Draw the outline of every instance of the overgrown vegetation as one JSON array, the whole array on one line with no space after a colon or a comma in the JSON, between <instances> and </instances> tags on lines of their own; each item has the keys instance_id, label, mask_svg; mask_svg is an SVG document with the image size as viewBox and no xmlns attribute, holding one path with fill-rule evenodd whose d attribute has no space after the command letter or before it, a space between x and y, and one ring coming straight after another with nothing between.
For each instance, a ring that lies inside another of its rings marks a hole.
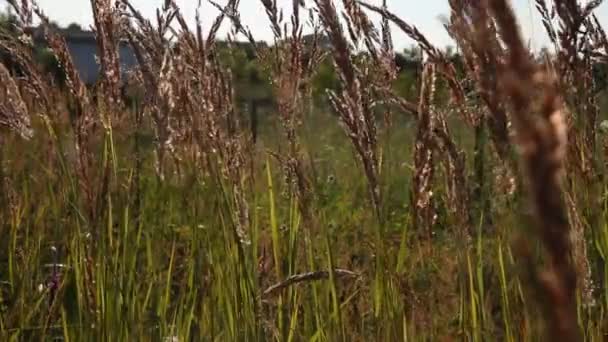
<instances>
[{"instance_id":1,"label":"overgrown vegetation","mask_svg":"<svg viewBox=\"0 0 608 342\"><path fill-rule=\"evenodd\" d=\"M458 45L458 56L437 48L415 27L392 14L388 8L352 0L342 0L343 14L332 0L295 1L283 13L274 0L261 0L274 35L273 44L261 44L240 20L237 0L216 6L220 14L206 31L199 20L190 28L173 0L166 1L153 23L127 1L92 0L102 78L92 89L81 80L62 36L33 0L8 0L16 16L0 27L0 271L0 340L217 341L389 341L408 340L603 341L608 333L608 212L606 170L608 151L605 93L608 39L594 13L601 0L580 4L574 0L535 1L553 46L539 54L526 48L508 0L449 0L451 12L443 24ZM41 64L27 30L36 16L41 21L50 52L60 68L51 73ZM129 42L138 60L138 69L122 80L117 49L121 39ZM409 58L394 53L391 25L415 40L420 53ZM227 40L220 41L216 35L221 25L232 27ZM374 11L383 17L377 25L367 16Z\"/></svg>"}]
</instances>

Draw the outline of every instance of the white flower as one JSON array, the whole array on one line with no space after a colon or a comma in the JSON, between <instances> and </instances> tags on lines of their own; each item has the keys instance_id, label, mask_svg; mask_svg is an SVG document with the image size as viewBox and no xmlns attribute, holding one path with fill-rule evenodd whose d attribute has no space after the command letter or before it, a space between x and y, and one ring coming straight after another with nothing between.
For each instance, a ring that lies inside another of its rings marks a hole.
<instances>
[{"instance_id":1,"label":"white flower","mask_svg":"<svg viewBox=\"0 0 608 342\"><path fill-rule=\"evenodd\" d=\"M599 126L601 132L605 134L608 133L608 120L605 120L601 122Z\"/></svg>"}]
</instances>

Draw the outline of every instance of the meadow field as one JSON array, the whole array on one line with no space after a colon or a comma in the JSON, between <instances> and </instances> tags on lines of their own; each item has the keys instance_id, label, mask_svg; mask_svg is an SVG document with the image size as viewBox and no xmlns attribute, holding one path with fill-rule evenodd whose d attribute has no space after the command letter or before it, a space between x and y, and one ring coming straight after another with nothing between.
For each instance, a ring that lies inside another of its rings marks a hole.
<instances>
[{"instance_id":1,"label":"meadow field","mask_svg":"<svg viewBox=\"0 0 608 342\"><path fill-rule=\"evenodd\" d=\"M541 51L532 51L520 32L520 22L508 0L448 0L451 9L442 23L457 45L452 51L435 46L416 26L394 15L386 4L352 0L294 0L290 8L279 8L275 0L260 0L275 39L264 44L241 22L238 0L211 2L219 14L214 22L190 24L173 0L164 1L153 20L144 16L127 0L91 0L101 76L95 85L86 85L80 77L62 34L33 0L8 0L11 12L0 19L0 341L607 341L608 329L608 37L594 11L603 1L533 0L551 44ZM120 68L118 44L131 45L139 64L126 75ZM399 29L417 44L409 56L395 52L393 35ZM47 45L35 48L30 28L39 21ZM227 37L217 35L221 26L230 28Z\"/></svg>"}]
</instances>

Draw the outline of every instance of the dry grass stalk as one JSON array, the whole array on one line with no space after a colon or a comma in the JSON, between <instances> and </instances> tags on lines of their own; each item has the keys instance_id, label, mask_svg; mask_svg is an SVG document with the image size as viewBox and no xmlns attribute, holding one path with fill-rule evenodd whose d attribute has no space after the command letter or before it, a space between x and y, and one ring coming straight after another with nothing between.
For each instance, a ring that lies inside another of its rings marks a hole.
<instances>
[{"instance_id":1,"label":"dry grass stalk","mask_svg":"<svg viewBox=\"0 0 608 342\"><path fill-rule=\"evenodd\" d=\"M396 64L395 59L395 53L389 19L383 16L381 25L382 31L382 43L381 56L382 64L386 72L386 76L387 84L396 79L398 73ZM387 1L383 0L383 9L387 11Z\"/></svg>"},{"instance_id":2,"label":"dry grass stalk","mask_svg":"<svg viewBox=\"0 0 608 342\"><path fill-rule=\"evenodd\" d=\"M382 18L380 35L371 21L356 0L345 1L344 4L346 11L345 19L352 40L356 45L362 39L372 60L370 61L364 57L360 63L361 67L368 71L361 80L369 84L379 95L388 95L391 97L393 81L398 77L398 72L395 60L395 54L389 20L385 17ZM392 115L390 106L384 113L387 136L390 134ZM382 9L387 9L386 0L384 0Z\"/></svg>"},{"instance_id":3,"label":"dry grass stalk","mask_svg":"<svg viewBox=\"0 0 608 342\"><path fill-rule=\"evenodd\" d=\"M121 31L118 13L112 6L112 0L91 0L91 3L95 25L96 40L98 47L100 63L101 67L100 72L101 77L100 92L108 102L111 107L120 101L120 89L121 75L119 55L119 46Z\"/></svg>"},{"instance_id":4,"label":"dry grass stalk","mask_svg":"<svg viewBox=\"0 0 608 342\"><path fill-rule=\"evenodd\" d=\"M22 28L26 27L32 23L33 15L32 11L32 7L29 2L29 0L22 0L19 2L16 0L7 0L8 4L14 9L19 19L19 23Z\"/></svg>"},{"instance_id":5,"label":"dry grass stalk","mask_svg":"<svg viewBox=\"0 0 608 342\"><path fill-rule=\"evenodd\" d=\"M59 33L55 32L50 23L50 21L34 1L32 4L33 12L40 18L44 29L44 33L47 43L57 59L65 73L67 87L73 98L74 102L74 106L73 110L74 118L71 122L75 137L74 146L76 153L75 163L79 179L80 186L88 204L88 216L93 220L97 214L97 202L98 196L94 188L93 163L92 156L89 150L91 142L98 119L87 88L85 84L82 80L72 59L65 40Z\"/></svg>"},{"instance_id":6,"label":"dry grass stalk","mask_svg":"<svg viewBox=\"0 0 608 342\"><path fill-rule=\"evenodd\" d=\"M418 28L407 23L396 15L385 8L378 7L361 1L357 1L361 6L379 14L394 24L409 37L417 43L428 56L430 62L434 63L444 79L447 81L449 87L452 100L456 105L463 120L471 126L475 126L479 119L470 112L465 105L465 94L464 89L461 83L457 78L456 69L441 50L434 46Z\"/></svg>"},{"instance_id":7,"label":"dry grass stalk","mask_svg":"<svg viewBox=\"0 0 608 342\"><path fill-rule=\"evenodd\" d=\"M422 79L419 102L418 116L418 126L417 133L414 145L414 165L415 173L413 178L412 199L412 223L414 228L420 231L427 232L428 236L431 236L434 223L436 219L436 214L433 205L433 194L432 183L435 171L434 158L436 142L434 134L436 122L436 113L433 105L436 88L436 81L435 66L432 64L427 64L424 68Z\"/></svg>"},{"instance_id":8,"label":"dry grass stalk","mask_svg":"<svg viewBox=\"0 0 608 342\"><path fill-rule=\"evenodd\" d=\"M508 50L506 59L498 74L500 84L513 109L512 116L518 141L526 168L526 173L529 178L530 191L536 210L538 230L549 256L550 268L543 274L542 285L546 295L549 334L556 340L567 341L579 341L576 310L576 272L570 258L572 251L567 213L562 198L561 180L567 142L567 129L564 117L562 101L559 96L556 80L548 73L535 64L522 40L512 8L503 0L494 0L487 2L497 26L497 31ZM485 28L474 27L478 32ZM496 65L501 65L500 61L495 61Z\"/></svg>"},{"instance_id":9,"label":"dry grass stalk","mask_svg":"<svg viewBox=\"0 0 608 342\"><path fill-rule=\"evenodd\" d=\"M339 115L341 123L355 148L364 170L367 180L373 207L377 216L381 221L381 196L378 176L379 172L376 126L374 115L372 108L373 104L371 89L366 89L362 85L361 71L357 69L353 60L353 53L350 45L345 37L335 8L331 0L315 0L321 20L332 44L334 64L341 81L343 88L339 93L330 92L329 97L334 109Z\"/></svg>"},{"instance_id":10,"label":"dry grass stalk","mask_svg":"<svg viewBox=\"0 0 608 342\"><path fill-rule=\"evenodd\" d=\"M469 184L474 184L471 194L471 198L479 200L478 207L481 211L477 217L483 217L485 225L492 225L492 219L490 213L492 204L487 200L488 196L483 192L492 191L484 185L487 172L484 167L486 158L484 149L486 129L489 133L489 137L498 162L494 168L494 172L499 177L491 177L496 179L493 191L497 194L507 194L511 200L517 188L514 176L518 171L517 161L511 145L511 125L506 102L502 97L498 78L496 61L501 62L506 58L505 47L496 39L497 33L496 26L487 9L482 3L476 1L462 0L450 0L451 14L449 19L444 22L445 29L455 41L460 51L460 55L465 73L465 82L472 84L472 90L467 95L467 104L477 121L475 129L476 148L474 161L476 180ZM477 31L472 31L471 26L478 27Z\"/></svg>"},{"instance_id":11,"label":"dry grass stalk","mask_svg":"<svg viewBox=\"0 0 608 342\"><path fill-rule=\"evenodd\" d=\"M22 97L18 87L15 81L11 76L9 70L0 62L0 127L4 127L16 133L20 136L25 139L31 138L33 134L28 109Z\"/></svg>"},{"instance_id":12,"label":"dry grass stalk","mask_svg":"<svg viewBox=\"0 0 608 342\"><path fill-rule=\"evenodd\" d=\"M32 37L26 32L32 21L32 8L27 0L22 0L20 4L13 0L8 2L16 12L18 19L15 26L10 28L8 32L0 31L0 51L10 57L10 69L14 67L20 72L19 78L15 80L23 93L33 100L29 109L33 110L35 104L43 111L42 115L46 115L50 107L50 98L51 91L47 80L45 79L38 63L34 61L33 54L33 49L34 45Z\"/></svg>"},{"instance_id":13,"label":"dry grass stalk","mask_svg":"<svg viewBox=\"0 0 608 342\"><path fill-rule=\"evenodd\" d=\"M165 162L167 151L171 151L174 146L172 142L174 135L170 116L175 106L175 98L170 78L175 77L173 61L171 57L170 42L167 37L170 31L170 26L175 18L176 10L170 6L170 2L165 4L162 10L157 11L157 23L156 27L131 5L128 0L122 0L126 7L123 16L134 19L126 24L125 34L132 46L142 74L146 90L146 97L144 102L145 110L152 118L155 124L156 143L156 164L157 174L160 180L165 179Z\"/></svg>"},{"instance_id":14,"label":"dry grass stalk","mask_svg":"<svg viewBox=\"0 0 608 342\"><path fill-rule=\"evenodd\" d=\"M583 305L588 306L593 306L597 303L594 297L594 283L591 272L591 267L588 256L587 243L585 239L585 224L582 220L582 216L578 207L574 199L574 195L566 192L565 196L571 230L571 238L573 249L573 261L577 270L578 280L578 288L580 289Z\"/></svg>"},{"instance_id":15,"label":"dry grass stalk","mask_svg":"<svg viewBox=\"0 0 608 342\"><path fill-rule=\"evenodd\" d=\"M229 11L235 12L235 10L231 10L238 6L238 1L234 0L228 1L228 3L220 13L215 19L211 27L205 42L207 49L212 49L215 42L215 38L220 28L222 23L226 16L225 13ZM196 33L202 38L202 28L198 25L199 30ZM197 8L197 23L200 23L200 13ZM202 39L198 40L203 41Z\"/></svg>"},{"instance_id":16,"label":"dry grass stalk","mask_svg":"<svg viewBox=\"0 0 608 342\"><path fill-rule=\"evenodd\" d=\"M158 14L156 28L144 18L128 1L124 0L127 12L123 14L131 18L126 34L134 48L145 87L149 94L145 102L146 112L152 115L159 141L157 149L159 174L164 175L165 154L169 154L179 165L178 146L186 146L182 149L204 165L203 171L227 191L232 216L230 221L234 226L235 237L241 243L248 243L250 218L246 188L250 178L247 172L248 158L245 137L236 113L232 75L219 61L214 35L203 38L200 17L197 13L196 32L190 31L177 5L169 0ZM222 12L215 22L212 31L216 33L226 13ZM225 9L234 12L238 1L231 1ZM173 31L170 26L173 20L177 21L180 32ZM170 33L176 38L174 42L165 37ZM229 48L232 43L228 38Z\"/></svg>"},{"instance_id":17,"label":"dry grass stalk","mask_svg":"<svg viewBox=\"0 0 608 342\"><path fill-rule=\"evenodd\" d=\"M65 73L66 83L73 100L73 118L71 122L74 133L74 143L75 155L74 162L79 181L81 192L87 211L88 216L92 221L100 211L99 203L105 203L100 201L106 188L107 182L100 182L101 190L95 188L94 175L90 149L91 140L94 136L95 127L98 121L95 108L92 104L87 87L81 79L69 52L64 38L54 30L48 19L35 1L24 1L19 5L15 2L10 3L21 18L22 25L31 20L32 13L38 17L44 30L44 36L49 47L57 59ZM18 65L24 69L27 80L31 81L30 87L26 87L36 98L43 99L43 106L48 110L52 110L46 90L50 88L33 61L32 50L27 48L28 43L21 44L3 39L2 46L10 52L16 52L14 56Z\"/></svg>"},{"instance_id":18,"label":"dry grass stalk","mask_svg":"<svg viewBox=\"0 0 608 342\"><path fill-rule=\"evenodd\" d=\"M446 185L446 203L452 204L449 209L456 222L462 240L465 244L471 242L471 234L473 231L473 225L471 217L472 209L470 205L470 189L469 182L467 178L466 157L465 153L460 149L452 137L444 114L440 112L436 114L437 116L437 122L434 128L438 149L444 154L443 162L445 171Z\"/></svg>"},{"instance_id":19,"label":"dry grass stalk","mask_svg":"<svg viewBox=\"0 0 608 342\"><path fill-rule=\"evenodd\" d=\"M461 49L464 62L467 72L475 81L477 92L490 112L481 119L486 120L490 129L493 145L500 159L511 165L511 172L516 169L510 157L509 121L506 108L503 100L500 96L498 80L496 76L496 66L493 61L505 60L505 51L502 45L494 38L497 34L495 24L491 19L486 7L477 2L465 0L450 0L451 14L450 21L445 25L448 31ZM469 28L474 25L480 29L475 33Z\"/></svg>"},{"instance_id":20,"label":"dry grass stalk","mask_svg":"<svg viewBox=\"0 0 608 342\"><path fill-rule=\"evenodd\" d=\"M559 89L568 106L570 114L569 121L571 141L569 159L573 159L568 165L578 168L577 172L589 180L593 174L597 121L600 114L596 104L593 80L593 61L591 57L594 49L594 38L601 37L601 26L593 21L592 12L602 1L591 1L583 6L576 1L568 0L554 0L550 9L544 0L536 0L537 7L548 35L553 41L557 55L553 65L556 69L556 74L560 85ZM577 84L577 87L571 87L570 84Z\"/></svg>"},{"instance_id":21,"label":"dry grass stalk","mask_svg":"<svg viewBox=\"0 0 608 342\"><path fill-rule=\"evenodd\" d=\"M557 44L557 33L555 28L553 24L553 17L552 13L549 9L545 0L535 0L536 8L539 13L541 17L542 23L548 36L550 40L554 45Z\"/></svg>"},{"instance_id":22,"label":"dry grass stalk","mask_svg":"<svg viewBox=\"0 0 608 342\"><path fill-rule=\"evenodd\" d=\"M236 112L234 86L234 80L230 71L220 66L217 59L215 73L220 81L211 83L210 86L219 84L223 86L220 90L219 96L215 99L216 107L225 123L223 136L217 143L216 150L220 151L221 164L227 165L222 170L223 175L230 183L233 199L235 231L240 243L249 244L250 212L246 190L248 188L247 183L251 181L252 176L247 174L248 167L253 161L252 149L247 148L249 140L247 131L243 127ZM232 37L228 36L229 50L233 52ZM223 149L219 145L225 145Z\"/></svg>"},{"instance_id":23,"label":"dry grass stalk","mask_svg":"<svg viewBox=\"0 0 608 342\"><path fill-rule=\"evenodd\" d=\"M15 80L23 91L27 93L28 97L32 99L32 105L37 105L44 116L49 111L51 102L50 98L53 93L48 80L40 69L40 66L33 60L32 53L32 46L28 36L24 36L16 37L9 33L1 33L0 34L0 51L1 51L11 56L10 61L13 66L21 72L20 78Z\"/></svg>"},{"instance_id":24,"label":"dry grass stalk","mask_svg":"<svg viewBox=\"0 0 608 342\"><path fill-rule=\"evenodd\" d=\"M420 112L420 107L402 98L388 89L381 89L380 93L391 103L404 112L412 114L415 120L422 120L419 125L427 123L430 116L434 116L434 122L430 134L420 125L416 139L417 143L422 138L427 139L435 151L429 151L435 155L433 159L442 160L445 167L446 193L446 203L450 203L450 210L463 237L463 241L470 241L470 233L472 229L470 201L470 187L467 180L466 155L460 149L452 137L446 119L446 115L440 111L429 113L429 108L424 112ZM414 168L418 171L413 181L420 183L417 179L423 179L420 174L422 169ZM416 215L415 200L412 200L412 215ZM416 143L414 154L419 154ZM424 99L422 96L419 102ZM424 73L426 82L427 77ZM431 182L427 179L426 183ZM431 185L427 184L427 188Z\"/></svg>"},{"instance_id":25,"label":"dry grass stalk","mask_svg":"<svg viewBox=\"0 0 608 342\"><path fill-rule=\"evenodd\" d=\"M446 78L461 113L470 113L463 101L465 97L454 94L464 94L460 82L455 79L455 69L442 52L436 48L414 27L409 25L388 11L384 2L382 8L377 7L366 4L362 5L383 15L382 28L383 33L382 46L382 58L376 60L387 74L375 88L389 102L394 104L404 112L413 114L418 123L418 132L416 138L414 154L416 172L413 183L412 211L414 226L422 226L422 230L429 232L434 220L435 214L432 205L432 182L435 171L434 161L438 159L439 154L444 155L448 202L457 204L453 213L460 231L467 237L471 228L469 201L469 191L467 180L465 157L451 137L445 117L433 107L437 74L437 69ZM395 72L394 59L390 37L389 21L393 21L412 38L417 40L425 52L430 55L430 63L425 66L418 106L396 95L386 83L386 79L392 80L391 75Z\"/></svg>"},{"instance_id":26,"label":"dry grass stalk","mask_svg":"<svg viewBox=\"0 0 608 342\"><path fill-rule=\"evenodd\" d=\"M226 6L221 6L212 0L208 0L220 13L213 25L212 29L209 35L213 34L213 36L218 32L213 30L216 24L219 25L218 23L225 17L229 18L233 25L233 29L237 32L245 36L255 51L259 52L258 45L253 36L250 30L243 25L237 8L239 1L230 0ZM213 42L215 37L212 37L211 37Z\"/></svg>"},{"instance_id":27,"label":"dry grass stalk","mask_svg":"<svg viewBox=\"0 0 608 342\"><path fill-rule=\"evenodd\" d=\"M60 64L65 76L68 90L73 97L68 100L74 103L73 111L74 117L70 122L74 133L74 141L75 157L73 161L80 187L81 199L90 222L95 222L100 212L99 203L103 203L103 190L94 189L91 144L97 119L86 87L75 67L65 41L52 27L49 20L44 14L35 1L23 0L19 6L14 1L10 3L21 18L21 25L29 24L34 13L41 21L46 41L48 45ZM14 59L24 72L26 79L32 83L26 88L38 99L42 99L44 110L54 110L49 99L49 84L33 61L31 41L22 36L18 43L9 39L0 39L2 47L10 52L15 52ZM91 258L88 254L84 272L87 300L90 310L94 312L97 305L94 293L94 275ZM100 185L103 189L106 183L102 182ZM87 253L91 253L88 246ZM44 116L48 121L49 117ZM22 26L21 31L25 31Z\"/></svg>"},{"instance_id":28,"label":"dry grass stalk","mask_svg":"<svg viewBox=\"0 0 608 342\"><path fill-rule=\"evenodd\" d=\"M381 37L373 23L355 0L343 0L345 11L343 18L345 20L350 39L357 47L362 40L370 55L376 60L379 60L380 56L376 44L381 43Z\"/></svg>"},{"instance_id":29,"label":"dry grass stalk","mask_svg":"<svg viewBox=\"0 0 608 342\"><path fill-rule=\"evenodd\" d=\"M553 41L556 54L555 58L548 57L555 71L559 87L558 89L568 108L568 127L570 144L568 150L567 165L572 205L590 207L586 214L576 210L569 210L569 219L573 226L581 229L574 229L572 236L575 245L574 256L579 275L579 285L586 305L593 302L591 289L587 284L592 283L585 241L585 226L579 226L578 222L589 222L585 225L590 229L601 223L601 177L596 173L599 168L597 138L597 130L600 112L597 100L598 88L595 82L595 56L601 55L603 30L600 24L594 19L593 12L602 1L590 1L585 6L576 1L554 0L550 9L544 0L537 0L537 8L541 15L546 31ZM584 191L575 190L574 185L577 180L584 180ZM582 214L586 217L574 217Z\"/></svg>"},{"instance_id":30,"label":"dry grass stalk","mask_svg":"<svg viewBox=\"0 0 608 342\"><path fill-rule=\"evenodd\" d=\"M271 295L279 291L294 285L304 282L308 282L326 279L330 279L330 271L315 271L311 272L293 275L281 282L273 285L269 287L263 291L262 296L266 297ZM334 269L331 271L335 277L340 278L358 278L360 275L351 271L343 269Z\"/></svg>"},{"instance_id":31,"label":"dry grass stalk","mask_svg":"<svg viewBox=\"0 0 608 342\"><path fill-rule=\"evenodd\" d=\"M314 29L312 42L308 45L303 38L300 14L301 1L295 0L292 3L291 30L282 22L276 6L276 1L261 0L265 9L274 32L275 47L268 53L258 51L258 58L264 63L270 66L271 80L277 103L279 116L288 145L286 155L282 156L273 153L282 165L288 187L298 198L298 204L306 224L310 227L313 223L312 206L313 195L310 182L305 169L297 131L303 120L306 98L310 93L311 80L317 65L321 61L322 53L318 46L319 35L319 27L312 22Z\"/></svg>"},{"instance_id":32,"label":"dry grass stalk","mask_svg":"<svg viewBox=\"0 0 608 342\"><path fill-rule=\"evenodd\" d=\"M587 26L590 27L590 38L594 44L591 53L592 55L605 63L608 62L608 36L603 28L600 24L598 18L593 14L591 24Z\"/></svg>"}]
</instances>

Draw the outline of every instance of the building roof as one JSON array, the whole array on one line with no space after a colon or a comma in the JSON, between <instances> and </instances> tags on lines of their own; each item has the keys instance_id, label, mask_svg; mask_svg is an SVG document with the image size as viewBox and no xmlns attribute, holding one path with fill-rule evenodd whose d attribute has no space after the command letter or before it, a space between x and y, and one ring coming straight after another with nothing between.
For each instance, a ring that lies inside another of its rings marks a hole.
<instances>
[{"instance_id":1,"label":"building roof","mask_svg":"<svg viewBox=\"0 0 608 342\"><path fill-rule=\"evenodd\" d=\"M90 30L86 30L70 28L62 28L54 27L55 31L61 35L67 42L72 43L76 42L87 43L96 43L96 35L94 31ZM39 26L26 28L24 31L32 36L33 39L36 44L45 44L44 29L41 25Z\"/></svg>"}]
</instances>

